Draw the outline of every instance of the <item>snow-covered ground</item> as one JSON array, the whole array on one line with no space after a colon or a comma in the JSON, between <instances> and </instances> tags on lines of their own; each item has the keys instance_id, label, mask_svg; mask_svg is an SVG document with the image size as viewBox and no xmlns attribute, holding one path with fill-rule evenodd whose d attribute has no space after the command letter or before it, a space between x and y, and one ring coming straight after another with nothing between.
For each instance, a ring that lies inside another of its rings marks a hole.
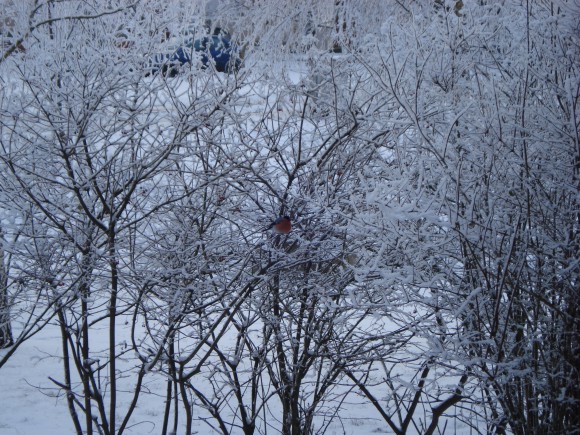
<instances>
[{"instance_id":1,"label":"snow-covered ground","mask_svg":"<svg viewBox=\"0 0 580 435\"><path fill-rule=\"evenodd\" d=\"M48 377L61 378L62 369L59 355L61 351L59 328L55 325L51 324L23 345L2 369L0 380L0 435L62 435L74 433L74 428L69 415L65 396ZM132 421L135 423L126 432L132 434L157 434L161 432L162 419L164 407L164 398L155 393L164 391L163 378L154 374L146 378L146 390L150 393L142 395ZM340 418L331 424L326 433L330 435L366 435L389 432L370 405L361 406L358 402L345 405ZM195 430L201 434L218 433L211 430L206 424L199 422ZM128 395L120 394L119 408L125 408L128 404ZM107 340L105 330L102 337L94 336L95 342Z\"/></svg>"},{"instance_id":2,"label":"snow-covered ground","mask_svg":"<svg viewBox=\"0 0 580 435\"><path fill-rule=\"evenodd\" d=\"M2 374L0 378L0 435L26 435L33 434L56 435L74 433L74 428L67 412L67 406L65 397L47 376L60 373L60 361L53 355L59 352L60 348L59 330L54 325L46 328L21 347L2 369Z\"/></svg>"}]
</instances>

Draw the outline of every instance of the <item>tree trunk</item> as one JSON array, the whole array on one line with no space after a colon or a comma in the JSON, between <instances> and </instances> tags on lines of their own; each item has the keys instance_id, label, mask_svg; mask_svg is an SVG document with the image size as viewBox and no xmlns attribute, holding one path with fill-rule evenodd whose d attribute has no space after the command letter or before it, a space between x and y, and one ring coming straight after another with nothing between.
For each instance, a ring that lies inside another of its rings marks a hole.
<instances>
[{"instance_id":1,"label":"tree trunk","mask_svg":"<svg viewBox=\"0 0 580 435\"><path fill-rule=\"evenodd\" d=\"M10 309L8 301L8 277L4 259L3 236L2 228L0 226L0 349L9 347L13 345L13 337L11 328Z\"/></svg>"}]
</instances>

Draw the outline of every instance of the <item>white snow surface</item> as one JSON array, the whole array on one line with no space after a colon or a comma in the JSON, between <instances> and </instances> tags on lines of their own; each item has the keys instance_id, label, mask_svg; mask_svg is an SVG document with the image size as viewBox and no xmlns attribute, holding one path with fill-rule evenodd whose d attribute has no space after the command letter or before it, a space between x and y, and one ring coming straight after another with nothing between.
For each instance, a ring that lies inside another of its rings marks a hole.
<instances>
[{"instance_id":1,"label":"white snow surface","mask_svg":"<svg viewBox=\"0 0 580 435\"><path fill-rule=\"evenodd\" d=\"M53 377L60 381L62 371L60 353L61 353L60 334L58 327L53 323L44 328L41 332L23 344L2 369L0 380L0 435L63 435L76 433L68 412L66 398L62 392L48 377ZM149 374L145 379L147 394L142 394L127 434L157 434L161 431L164 402L162 395L165 388L164 379L159 374ZM346 404L341 412L341 420L331 424L327 432L328 435L366 435L390 432L370 405ZM199 421L193 431L200 434L211 434L218 433ZM130 396L121 392L119 396L119 411L127 408ZM104 344L107 339L107 331L103 329L101 336L93 335L96 344ZM239 433L232 430L232 434Z\"/></svg>"}]
</instances>

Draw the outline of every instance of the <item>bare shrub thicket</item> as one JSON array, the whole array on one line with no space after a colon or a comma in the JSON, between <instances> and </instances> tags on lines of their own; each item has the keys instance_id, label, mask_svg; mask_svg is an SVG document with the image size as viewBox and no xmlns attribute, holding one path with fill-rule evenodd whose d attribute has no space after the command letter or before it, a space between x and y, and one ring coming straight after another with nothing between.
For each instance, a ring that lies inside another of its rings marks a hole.
<instances>
[{"instance_id":1,"label":"bare shrub thicket","mask_svg":"<svg viewBox=\"0 0 580 435\"><path fill-rule=\"evenodd\" d=\"M2 60L0 106L0 233L2 237L0 280L0 367L32 336L46 327L59 327L62 371L46 374L65 395L76 433L122 434L139 428L141 401L157 402L161 412L154 431L189 434L204 426L220 433L281 433L290 435L323 433L349 423L346 411L358 407L376 418L366 424L395 433L437 433L448 428L486 433L571 433L578 428L578 203L579 175L577 6L571 3L365 2L367 13L343 1L302 3L293 14L279 10L279 2L237 3L205 21L201 4L182 12L177 3L138 2L107 9L98 2L49 2L13 12L30 23L19 28L17 19ZM182 29L202 35L218 25L227 26L244 51L244 69L228 75L190 64L177 77L145 76L148 58L172 45ZM272 218L289 214L294 228L287 236L266 231Z\"/></svg>"}]
</instances>

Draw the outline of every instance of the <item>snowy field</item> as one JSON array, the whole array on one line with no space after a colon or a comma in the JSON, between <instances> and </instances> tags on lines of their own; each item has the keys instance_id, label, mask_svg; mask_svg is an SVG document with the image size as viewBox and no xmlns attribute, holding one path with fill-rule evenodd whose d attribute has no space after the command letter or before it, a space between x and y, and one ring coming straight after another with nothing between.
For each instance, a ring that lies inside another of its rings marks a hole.
<instances>
[{"instance_id":1,"label":"snowy field","mask_svg":"<svg viewBox=\"0 0 580 435\"><path fill-rule=\"evenodd\" d=\"M0 435L60 435L73 434L74 430L62 391L50 380L48 376L58 377L62 371L61 362L57 355L60 350L60 333L57 326L50 325L22 346L3 368L0 378ZM161 375L152 375L147 379L146 390L151 394L143 394L133 419L136 423L128 429L127 433L138 435L159 434L164 405L164 398L155 392L163 392L165 387ZM389 432L371 407L357 403L345 405L341 413L341 423L332 423L326 433L330 435L369 435ZM218 434L199 420L194 430L200 434ZM127 407L128 403L121 394L119 408ZM102 342L106 341L106 331L103 332ZM99 337L94 337L97 346Z\"/></svg>"}]
</instances>

